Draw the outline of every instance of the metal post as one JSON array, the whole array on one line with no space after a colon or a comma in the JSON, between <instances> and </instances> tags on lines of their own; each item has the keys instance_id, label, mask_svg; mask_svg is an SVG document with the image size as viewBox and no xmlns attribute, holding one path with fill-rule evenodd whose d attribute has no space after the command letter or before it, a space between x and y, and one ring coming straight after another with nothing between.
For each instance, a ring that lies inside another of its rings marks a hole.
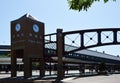
<instances>
[{"instance_id":1,"label":"metal post","mask_svg":"<svg viewBox=\"0 0 120 83\"><path fill-rule=\"evenodd\" d=\"M46 67L45 62L45 48L44 35L42 41L41 39L42 44L42 48L41 52L42 50L40 57L40 76L41 78L45 76L45 65Z\"/></svg>"},{"instance_id":2,"label":"metal post","mask_svg":"<svg viewBox=\"0 0 120 83\"><path fill-rule=\"evenodd\" d=\"M84 46L84 33L83 32L79 34L81 34L81 39L80 42L81 40L81 45L80 45L82 49Z\"/></svg>"},{"instance_id":3,"label":"metal post","mask_svg":"<svg viewBox=\"0 0 120 83\"><path fill-rule=\"evenodd\" d=\"M113 33L113 37L114 43L117 43L117 30L114 30Z\"/></svg>"},{"instance_id":4,"label":"metal post","mask_svg":"<svg viewBox=\"0 0 120 83\"><path fill-rule=\"evenodd\" d=\"M96 32L98 33L98 45L101 45L101 31Z\"/></svg>"},{"instance_id":5,"label":"metal post","mask_svg":"<svg viewBox=\"0 0 120 83\"><path fill-rule=\"evenodd\" d=\"M64 40L62 32L62 29L57 29L57 53L58 59L58 63L57 72L58 70L57 76L57 80L62 80L64 76L63 63L62 59L64 52Z\"/></svg>"},{"instance_id":6,"label":"metal post","mask_svg":"<svg viewBox=\"0 0 120 83\"><path fill-rule=\"evenodd\" d=\"M52 68L51 64L51 60L49 64L50 68L49 71L50 77L51 75Z\"/></svg>"}]
</instances>

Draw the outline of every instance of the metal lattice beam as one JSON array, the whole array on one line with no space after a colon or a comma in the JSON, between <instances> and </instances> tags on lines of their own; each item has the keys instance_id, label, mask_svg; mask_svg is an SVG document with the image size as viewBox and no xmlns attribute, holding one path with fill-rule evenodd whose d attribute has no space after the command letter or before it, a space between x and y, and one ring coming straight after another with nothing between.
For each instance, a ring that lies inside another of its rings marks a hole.
<instances>
[{"instance_id":1,"label":"metal lattice beam","mask_svg":"<svg viewBox=\"0 0 120 83\"><path fill-rule=\"evenodd\" d=\"M118 41L119 39L118 40L120 33L119 35L120 29L120 28L107 28L105 29L96 29L82 30L73 31L67 32L63 32L64 37L64 41L66 41L66 37L70 39L72 43L76 43L76 46L77 45L78 45L76 49L74 49L67 51L65 49L65 51L67 54L70 53L80 50L93 47L108 45L120 44L120 41ZM80 43L77 43L76 42L77 39L75 38L69 38L69 35L73 35L76 34L80 34L77 36L81 37L79 39ZM69 45L71 45L70 43ZM92 34L94 35L91 35Z\"/></svg>"}]
</instances>

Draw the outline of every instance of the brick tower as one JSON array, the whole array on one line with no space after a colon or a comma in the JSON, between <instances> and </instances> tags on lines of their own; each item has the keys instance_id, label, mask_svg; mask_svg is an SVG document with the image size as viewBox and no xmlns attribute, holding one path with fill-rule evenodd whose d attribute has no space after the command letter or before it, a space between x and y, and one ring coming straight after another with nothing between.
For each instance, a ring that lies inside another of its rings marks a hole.
<instances>
[{"instance_id":1,"label":"brick tower","mask_svg":"<svg viewBox=\"0 0 120 83\"><path fill-rule=\"evenodd\" d=\"M12 67L11 65L12 70L11 71L11 77L16 77L17 75L17 58L21 58L23 59L24 71L24 77L27 78L31 77L32 75L32 63L33 59L36 60L34 59L39 59L40 65L40 76L43 77L45 73L44 63L45 65L44 58L44 23L41 22L35 19L35 18L28 14L25 14L25 15L18 19L13 21L11 21L11 63Z\"/></svg>"}]
</instances>

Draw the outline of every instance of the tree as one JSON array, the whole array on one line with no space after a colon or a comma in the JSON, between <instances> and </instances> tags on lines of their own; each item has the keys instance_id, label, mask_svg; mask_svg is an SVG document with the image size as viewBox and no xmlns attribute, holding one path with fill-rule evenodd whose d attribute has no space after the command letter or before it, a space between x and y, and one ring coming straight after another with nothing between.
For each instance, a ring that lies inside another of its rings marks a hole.
<instances>
[{"instance_id":1,"label":"tree","mask_svg":"<svg viewBox=\"0 0 120 83\"><path fill-rule=\"evenodd\" d=\"M106 66L105 62L101 62L99 66L99 70L101 71L105 71L106 70Z\"/></svg>"},{"instance_id":2,"label":"tree","mask_svg":"<svg viewBox=\"0 0 120 83\"><path fill-rule=\"evenodd\" d=\"M99 66L99 70L98 74L107 75L108 73L107 72L106 63L105 62L101 62Z\"/></svg>"},{"instance_id":3,"label":"tree","mask_svg":"<svg viewBox=\"0 0 120 83\"><path fill-rule=\"evenodd\" d=\"M70 7L70 9L79 11L84 10L86 10L87 11L89 7L91 7L92 4L97 1L101 1L99 0L67 0ZM104 3L106 3L110 0L104 0ZM115 1L117 0L112 0Z\"/></svg>"}]
</instances>

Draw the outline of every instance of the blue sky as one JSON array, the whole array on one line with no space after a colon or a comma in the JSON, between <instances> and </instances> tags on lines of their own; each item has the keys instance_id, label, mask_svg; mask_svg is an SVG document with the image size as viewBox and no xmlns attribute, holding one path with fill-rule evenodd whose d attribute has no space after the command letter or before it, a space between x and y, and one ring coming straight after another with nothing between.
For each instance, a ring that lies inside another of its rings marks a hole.
<instances>
[{"instance_id":1,"label":"blue sky","mask_svg":"<svg viewBox=\"0 0 120 83\"><path fill-rule=\"evenodd\" d=\"M56 29L59 28L63 28L63 31L81 30L86 29L105 28L119 28L120 26L120 0L115 1L117 2L112 2L112 0L109 1L108 3L104 4L103 1L94 3L91 7L87 12L85 11L77 12L79 11L69 10L67 0L1 0L0 7L0 12L1 10L0 17L0 28L1 28L0 32L0 36L1 42L0 40L0 45L7 44L9 45L10 43L10 21L14 20L22 16L27 13L29 13L40 21L44 22L45 24L45 33L52 33L56 32ZM120 49L120 47L118 44L117 46L113 46L98 48L93 48L93 50L97 50L102 52L104 49L106 52L107 53L117 55L119 55L120 53L118 49Z\"/></svg>"}]
</instances>

